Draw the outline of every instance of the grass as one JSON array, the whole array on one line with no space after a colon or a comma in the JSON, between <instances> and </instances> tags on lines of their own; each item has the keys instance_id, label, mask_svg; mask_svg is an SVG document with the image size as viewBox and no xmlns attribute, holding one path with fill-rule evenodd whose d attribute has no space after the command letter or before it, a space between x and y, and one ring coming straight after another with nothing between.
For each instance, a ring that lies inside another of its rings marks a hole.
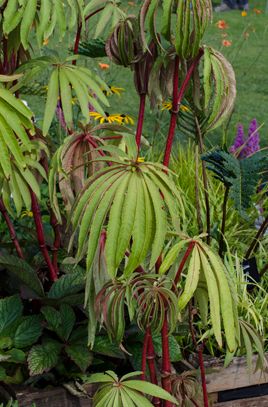
<instances>
[{"instance_id":1,"label":"grass","mask_svg":"<svg viewBox=\"0 0 268 407\"><path fill-rule=\"evenodd\" d=\"M236 130L237 123L242 122L246 128L252 118L256 118L259 124L263 124L261 132L263 146L268 143L268 77L267 73L268 57L266 50L268 38L268 21L265 12L266 0L258 0L250 5L250 10L246 16L242 17L241 12L236 10L223 13L214 13L213 21L207 32L204 43L212 46L224 53L233 65L236 74L237 84L237 98L234 112L230 121L227 136L227 144L231 144ZM129 114L135 119L138 113L138 98L135 91L130 70L110 64L109 71L103 71L98 67L98 62L109 62L107 58L87 63L103 76L108 83L125 89L121 97L112 96L111 101L110 113L120 113ZM164 112L161 116L161 121L156 119L155 112L151 111L148 103L147 107L144 134L152 143L152 135L158 126L157 139L153 141L157 144L162 145L161 141L165 136L169 118L169 112ZM214 145L221 143L223 130L217 130L209 134L208 142ZM42 110L42 103L35 98L29 98L30 105L40 118ZM138 4L123 2L129 13L138 14ZM221 31L217 26L217 21L224 19L229 28ZM52 43L48 45L62 53L62 44ZM222 42L225 38L231 42L231 46L223 47ZM72 44L72 37L70 34L65 43L70 48ZM254 8L261 10L260 15L253 11ZM91 21L91 28L95 21Z\"/></svg>"}]
</instances>

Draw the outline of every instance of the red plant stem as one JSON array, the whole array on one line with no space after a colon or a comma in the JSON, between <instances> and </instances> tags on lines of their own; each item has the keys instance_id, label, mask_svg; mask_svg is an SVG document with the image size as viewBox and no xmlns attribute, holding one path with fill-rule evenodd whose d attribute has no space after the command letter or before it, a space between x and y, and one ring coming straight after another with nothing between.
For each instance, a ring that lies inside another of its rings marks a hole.
<instances>
[{"instance_id":1,"label":"red plant stem","mask_svg":"<svg viewBox=\"0 0 268 407\"><path fill-rule=\"evenodd\" d=\"M208 395L207 390L206 379L204 363L203 354L203 343L202 345L198 347L198 355L200 371L201 375L202 389L203 393L204 407L209 407Z\"/></svg>"},{"instance_id":2,"label":"red plant stem","mask_svg":"<svg viewBox=\"0 0 268 407\"><path fill-rule=\"evenodd\" d=\"M189 326L193 344L194 346L198 351L198 355L200 371L202 386L203 397L204 403L204 407L209 407L208 395L207 391L206 380L205 370L203 356L203 352L204 344L198 345L196 338L196 336L194 327L193 322L193 314L194 316L192 305L192 300L189 306Z\"/></svg>"},{"instance_id":3,"label":"red plant stem","mask_svg":"<svg viewBox=\"0 0 268 407\"><path fill-rule=\"evenodd\" d=\"M179 83L179 79L178 75L179 71L179 58L180 57L176 56L175 61L173 83L173 97L171 115L169 131L167 139L164 157L163 164L168 167L170 159L173 141L174 139L176 125L177 117L179 110L180 104L182 100L193 73L200 59L203 54L202 48L199 53L190 66L188 70L185 78L182 84L180 89L178 89Z\"/></svg>"},{"instance_id":4,"label":"red plant stem","mask_svg":"<svg viewBox=\"0 0 268 407\"><path fill-rule=\"evenodd\" d=\"M31 191L32 209L34 219L36 228L37 237L39 244L40 249L42 253L49 270L50 275L50 279L52 282L57 280L57 274L49 255L45 241L43 224L42 221L39 205L37 199L37 198L33 191Z\"/></svg>"},{"instance_id":5,"label":"red plant stem","mask_svg":"<svg viewBox=\"0 0 268 407\"><path fill-rule=\"evenodd\" d=\"M147 361L150 374L150 380L152 384L158 385L157 375L156 371L155 362L155 354L153 342L151 332L149 328L148 348L147 353ZM156 407L161 405L161 403L160 399L155 397L152 401L152 404Z\"/></svg>"},{"instance_id":6,"label":"red plant stem","mask_svg":"<svg viewBox=\"0 0 268 407\"><path fill-rule=\"evenodd\" d=\"M1 198L0 201L0 211L7 225L9 232L11 240L13 243L17 253L20 258L23 259L24 257L21 247L17 238L14 226L9 216L5 206Z\"/></svg>"},{"instance_id":7,"label":"red plant stem","mask_svg":"<svg viewBox=\"0 0 268 407\"><path fill-rule=\"evenodd\" d=\"M142 358L141 370L142 372L141 379L145 381L146 379L146 365L147 357L148 343L150 332L150 328L148 327L146 331L143 343Z\"/></svg>"},{"instance_id":8,"label":"red plant stem","mask_svg":"<svg viewBox=\"0 0 268 407\"><path fill-rule=\"evenodd\" d=\"M165 153L163 163L164 165L168 166L170 158L173 140L174 138L176 125L176 121L179 110L179 65L180 61L178 56L176 56L175 61L173 79L173 95L172 106L170 122L169 131L167 139Z\"/></svg>"},{"instance_id":9,"label":"red plant stem","mask_svg":"<svg viewBox=\"0 0 268 407\"><path fill-rule=\"evenodd\" d=\"M143 127L145 110L146 94L144 93L142 94L140 94L140 103L138 119L136 134L136 142L138 150L138 154L139 154L140 146L141 142L142 132Z\"/></svg>"},{"instance_id":10,"label":"red plant stem","mask_svg":"<svg viewBox=\"0 0 268 407\"><path fill-rule=\"evenodd\" d=\"M58 251L60 247L61 243L60 225L59 224L55 215L55 214L51 208L50 213L50 223L53 229L54 233L54 239L52 251L52 262L55 269L56 274L58 274Z\"/></svg>"},{"instance_id":11,"label":"red plant stem","mask_svg":"<svg viewBox=\"0 0 268 407\"><path fill-rule=\"evenodd\" d=\"M73 52L76 56L78 54L79 44L81 36L82 26L82 25L79 21L77 28L76 36L74 46ZM76 65L76 60L73 60L72 63L74 65Z\"/></svg>"},{"instance_id":12,"label":"red plant stem","mask_svg":"<svg viewBox=\"0 0 268 407\"><path fill-rule=\"evenodd\" d=\"M170 360L169 343L169 337L168 326L167 313L165 312L164 320L162 330L161 332L162 340L162 385L163 389L167 391L170 395L172 391L171 380L171 364ZM163 404L163 407L173 407L173 403L169 401L165 400Z\"/></svg>"},{"instance_id":13,"label":"red plant stem","mask_svg":"<svg viewBox=\"0 0 268 407\"><path fill-rule=\"evenodd\" d=\"M57 274L58 274L58 251L61 245L61 237L60 226L57 219L55 214L52 208L48 205L48 207L50 214L50 222L52 229L53 227L54 235L54 239L52 251L52 259L53 265ZM40 162L45 170L48 177L49 171L49 170L47 158L43 158Z\"/></svg>"},{"instance_id":14,"label":"red plant stem","mask_svg":"<svg viewBox=\"0 0 268 407\"><path fill-rule=\"evenodd\" d=\"M76 56L78 54L79 44L81 36L82 28L82 23L80 22L78 22L76 35L73 52ZM103 10L104 7L102 7L87 16L85 19L85 21L89 20L92 17L99 12ZM76 65L76 60L73 60L72 63L74 65Z\"/></svg>"},{"instance_id":15,"label":"red plant stem","mask_svg":"<svg viewBox=\"0 0 268 407\"><path fill-rule=\"evenodd\" d=\"M175 277L174 282L174 287L176 287L178 283L182 272L185 264L193 249L195 245L195 241L191 241L182 259Z\"/></svg>"}]
</instances>

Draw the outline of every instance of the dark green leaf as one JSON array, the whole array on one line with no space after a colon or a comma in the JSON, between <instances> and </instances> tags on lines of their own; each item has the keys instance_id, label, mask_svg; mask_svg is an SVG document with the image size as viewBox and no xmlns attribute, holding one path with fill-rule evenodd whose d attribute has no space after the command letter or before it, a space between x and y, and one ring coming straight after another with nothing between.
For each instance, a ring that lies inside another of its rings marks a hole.
<instances>
[{"instance_id":1,"label":"dark green leaf","mask_svg":"<svg viewBox=\"0 0 268 407\"><path fill-rule=\"evenodd\" d=\"M0 333L7 327L11 325L15 320L22 316L23 305L19 297L20 296L13 296L0 300Z\"/></svg>"},{"instance_id":2,"label":"dark green leaf","mask_svg":"<svg viewBox=\"0 0 268 407\"><path fill-rule=\"evenodd\" d=\"M173 335L169 335L169 344L170 356L171 362L177 362L181 360L182 358L181 350L179 345L177 341ZM155 336L153 336L153 342L155 351L158 356L162 356L162 342L160 334Z\"/></svg>"},{"instance_id":3,"label":"dark green leaf","mask_svg":"<svg viewBox=\"0 0 268 407\"><path fill-rule=\"evenodd\" d=\"M18 348L22 348L27 347L33 344L37 341L40 336L42 332L42 327L41 322L39 316L29 316L24 319L18 327L15 333L14 342L14 346Z\"/></svg>"},{"instance_id":4,"label":"dark green leaf","mask_svg":"<svg viewBox=\"0 0 268 407\"><path fill-rule=\"evenodd\" d=\"M59 343L51 341L41 345L34 346L29 353L28 358L28 363L30 371L30 376L41 374L46 371L48 371L57 365L59 355L61 350L61 346Z\"/></svg>"},{"instance_id":5,"label":"dark green leaf","mask_svg":"<svg viewBox=\"0 0 268 407\"><path fill-rule=\"evenodd\" d=\"M93 358L93 353L89 351L88 347L87 346L72 344L67 346L66 346L65 350L67 354L73 361L81 370L81 371L85 372L90 365L91 365Z\"/></svg>"},{"instance_id":6,"label":"dark green leaf","mask_svg":"<svg viewBox=\"0 0 268 407\"><path fill-rule=\"evenodd\" d=\"M10 255L0 255L0 266L3 266L9 271L13 274L27 287L34 291L38 296L43 297L44 293L42 285L34 269L24 260L18 258L18 257Z\"/></svg>"}]
</instances>

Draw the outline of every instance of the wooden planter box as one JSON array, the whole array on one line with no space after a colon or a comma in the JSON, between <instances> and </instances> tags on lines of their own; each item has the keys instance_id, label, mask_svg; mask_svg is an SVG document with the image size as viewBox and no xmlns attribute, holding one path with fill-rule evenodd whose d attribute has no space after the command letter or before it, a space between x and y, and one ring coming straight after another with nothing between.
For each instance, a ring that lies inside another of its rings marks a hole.
<instances>
[{"instance_id":1,"label":"wooden planter box","mask_svg":"<svg viewBox=\"0 0 268 407\"><path fill-rule=\"evenodd\" d=\"M210 362L206 362L207 377L207 387L210 399L211 406L220 407L268 407L268 369L262 373L260 371L249 373L246 363L245 357L236 357L228 368L223 368L222 365L215 365L215 361ZM12 390L16 396L20 407L31 407L34 402L37 407L92 407L92 397L97 387L89 384L86 388L86 393L85 397L76 397L72 395L63 387L51 388L40 390L28 387L13 387ZM254 358L253 363L255 362L256 358ZM1 393L1 385L0 387L0 395Z\"/></svg>"},{"instance_id":2,"label":"wooden planter box","mask_svg":"<svg viewBox=\"0 0 268 407\"><path fill-rule=\"evenodd\" d=\"M32 407L33 403L38 407L92 407L92 397L96 388L96 387L90 385L86 387L87 396L81 397L76 397L70 394L65 388L61 387L49 388L41 390L29 387L12 387L12 391L16 397L18 401L20 407ZM1 393L1 387L0 389L0 395Z\"/></svg>"},{"instance_id":3,"label":"wooden planter box","mask_svg":"<svg viewBox=\"0 0 268 407\"><path fill-rule=\"evenodd\" d=\"M209 364L205 367L212 372L207 374L207 386L211 401L211 406L224 407L268 407L268 370L263 372L259 371L250 373L247 368L246 359L243 357L236 357L228 368L224 368L221 366L214 366ZM253 365L256 360L254 356Z\"/></svg>"}]
</instances>

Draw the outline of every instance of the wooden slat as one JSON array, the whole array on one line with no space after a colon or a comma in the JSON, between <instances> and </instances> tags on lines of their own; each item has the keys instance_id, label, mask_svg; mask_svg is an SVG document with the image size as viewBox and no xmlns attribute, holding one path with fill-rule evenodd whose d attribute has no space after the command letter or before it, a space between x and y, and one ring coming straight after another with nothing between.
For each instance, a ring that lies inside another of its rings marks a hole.
<instances>
[{"instance_id":1,"label":"wooden slat","mask_svg":"<svg viewBox=\"0 0 268 407\"><path fill-rule=\"evenodd\" d=\"M230 366L226 368L221 367L213 368L213 372L206 375L208 393L216 393L221 391L235 389L259 384L268 383L268 372L262 372L258 371L250 374L247 367L245 358L234 358L234 360ZM256 357L253 362L254 363L256 361Z\"/></svg>"},{"instance_id":2,"label":"wooden slat","mask_svg":"<svg viewBox=\"0 0 268 407\"><path fill-rule=\"evenodd\" d=\"M217 407L267 407L268 405L268 396L261 396L263 397L259 397L247 399L243 399L225 402L221 403L217 403L212 406Z\"/></svg>"}]
</instances>

